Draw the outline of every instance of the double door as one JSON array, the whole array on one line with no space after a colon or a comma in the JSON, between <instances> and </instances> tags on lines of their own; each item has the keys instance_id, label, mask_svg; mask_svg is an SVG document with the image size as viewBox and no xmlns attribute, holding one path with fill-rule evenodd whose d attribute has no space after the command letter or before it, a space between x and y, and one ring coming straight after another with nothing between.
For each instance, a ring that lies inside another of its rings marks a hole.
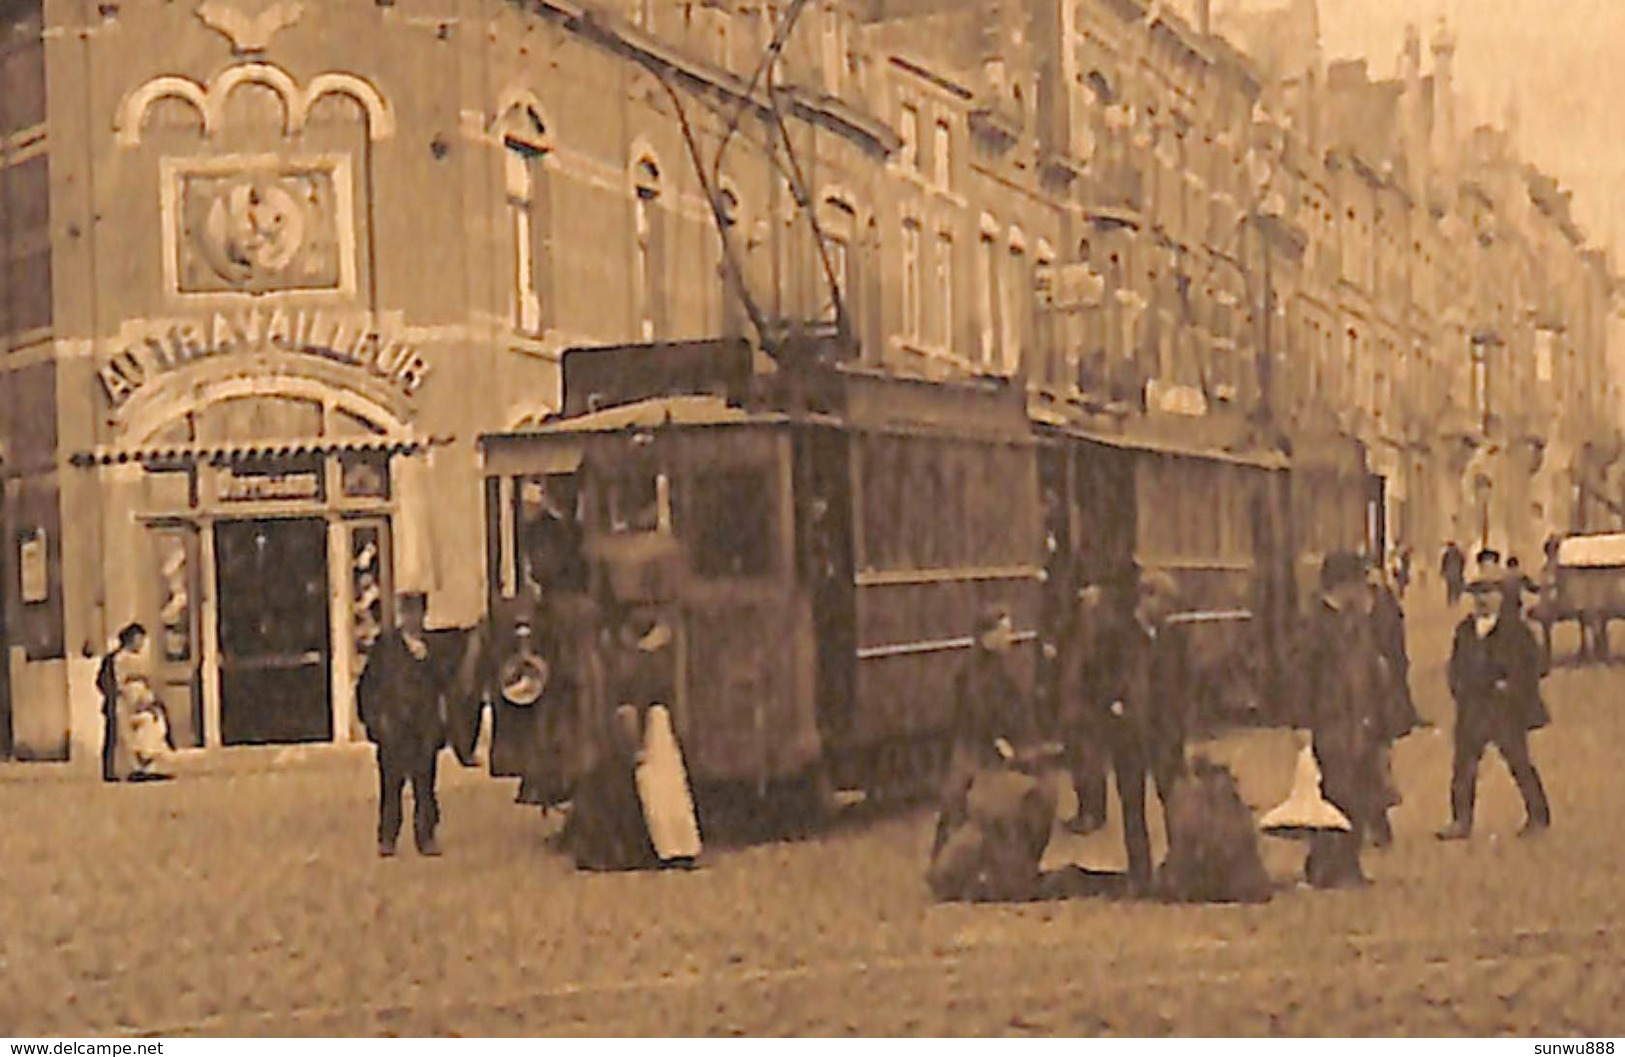
<instances>
[{"instance_id":1,"label":"double door","mask_svg":"<svg viewBox=\"0 0 1625 1057\"><path fill-rule=\"evenodd\" d=\"M176 747L316 742L357 735L349 702L351 686L373 641L388 621L390 549L387 517L332 522L322 516L222 519L200 530L195 525L153 525L148 533L153 571L142 620L153 633L152 665L155 687L167 706ZM213 598L212 613L199 604L204 594ZM218 708L204 705L212 695Z\"/></svg>"}]
</instances>

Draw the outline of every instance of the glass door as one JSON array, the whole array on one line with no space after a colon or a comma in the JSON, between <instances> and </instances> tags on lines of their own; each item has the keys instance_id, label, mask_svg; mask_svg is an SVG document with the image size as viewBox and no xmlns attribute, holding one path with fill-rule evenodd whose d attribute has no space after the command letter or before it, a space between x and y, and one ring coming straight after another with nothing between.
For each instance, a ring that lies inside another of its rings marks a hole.
<instances>
[{"instance_id":1,"label":"glass door","mask_svg":"<svg viewBox=\"0 0 1625 1057\"><path fill-rule=\"evenodd\" d=\"M328 588L328 528L324 520L307 518L222 521L214 527L218 584L222 742L228 745L323 741L332 739L330 615Z\"/></svg>"}]
</instances>

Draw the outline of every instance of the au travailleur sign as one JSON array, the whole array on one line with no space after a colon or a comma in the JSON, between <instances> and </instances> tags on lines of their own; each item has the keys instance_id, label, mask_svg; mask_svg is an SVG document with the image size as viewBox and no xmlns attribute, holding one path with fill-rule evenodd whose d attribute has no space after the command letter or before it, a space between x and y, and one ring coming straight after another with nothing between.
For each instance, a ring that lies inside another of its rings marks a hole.
<instances>
[{"instance_id":1,"label":"au travailleur sign","mask_svg":"<svg viewBox=\"0 0 1625 1057\"><path fill-rule=\"evenodd\" d=\"M294 356L303 356L360 369L391 385L408 397L415 395L429 372L429 365L413 346L388 334L372 314L255 308L244 311L214 314L206 323L195 321L152 321L141 324L124 348L99 365L98 376L110 406L116 410L157 377L202 360L273 352Z\"/></svg>"}]
</instances>

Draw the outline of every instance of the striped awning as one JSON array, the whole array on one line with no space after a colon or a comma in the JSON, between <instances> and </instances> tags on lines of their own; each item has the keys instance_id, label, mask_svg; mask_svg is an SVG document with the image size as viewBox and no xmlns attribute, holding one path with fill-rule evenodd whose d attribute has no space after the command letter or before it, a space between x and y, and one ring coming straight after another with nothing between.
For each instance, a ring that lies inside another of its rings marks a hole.
<instances>
[{"instance_id":1,"label":"striped awning","mask_svg":"<svg viewBox=\"0 0 1625 1057\"><path fill-rule=\"evenodd\" d=\"M189 443L127 448L99 448L71 455L70 462L76 467L95 467L117 465L191 465L204 464L219 466L249 462L354 454L412 455L454 443L455 437L434 435L425 437L384 437L316 438L238 443Z\"/></svg>"}]
</instances>

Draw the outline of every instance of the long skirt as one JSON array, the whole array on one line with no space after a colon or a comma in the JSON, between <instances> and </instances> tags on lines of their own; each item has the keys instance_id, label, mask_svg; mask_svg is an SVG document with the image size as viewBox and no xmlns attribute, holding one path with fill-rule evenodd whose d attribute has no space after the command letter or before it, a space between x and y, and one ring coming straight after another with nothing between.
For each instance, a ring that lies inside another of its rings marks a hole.
<instances>
[{"instance_id":1,"label":"long skirt","mask_svg":"<svg viewBox=\"0 0 1625 1057\"><path fill-rule=\"evenodd\" d=\"M650 869L659 865L645 822L633 764L629 759L618 755L605 760L590 770L578 784L564 831L564 841L580 869L600 871Z\"/></svg>"}]
</instances>

